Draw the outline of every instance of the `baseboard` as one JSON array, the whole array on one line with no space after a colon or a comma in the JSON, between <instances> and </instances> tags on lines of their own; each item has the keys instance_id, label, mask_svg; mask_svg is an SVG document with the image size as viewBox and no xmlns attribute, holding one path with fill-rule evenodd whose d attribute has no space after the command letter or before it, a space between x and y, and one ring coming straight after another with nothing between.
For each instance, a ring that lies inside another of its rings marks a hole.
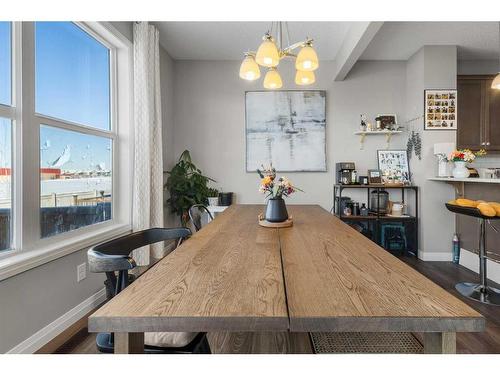
<instances>
[{"instance_id":1,"label":"baseboard","mask_svg":"<svg viewBox=\"0 0 500 375\"><path fill-rule=\"evenodd\" d=\"M461 265L477 273L478 273L479 269L479 259L478 255L472 252L462 248L460 256L460 265ZM500 284L500 264L496 262L490 261L492 260L487 260L487 277L488 279ZM473 281L472 279L467 281Z\"/></svg>"},{"instance_id":2,"label":"baseboard","mask_svg":"<svg viewBox=\"0 0 500 375\"><path fill-rule=\"evenodd\" d=\"M9 354L30 354L34 353L67 329L76 322L105 301L106 297L106 292L104 288L99 291L52 322L7 352Z\"/></svg>"},{"instance_id":3,"label":"baseboard","mask_svg":"<svg viewBox=\"0 0 500 375\"><path fill-rule=\"evenodd\" d=\"M446 262L452 261L452 253L450 252L424 252L420 251L418 255L419 259L423 260L424 261L448 261Z\"/></svg>"}]
</instances>

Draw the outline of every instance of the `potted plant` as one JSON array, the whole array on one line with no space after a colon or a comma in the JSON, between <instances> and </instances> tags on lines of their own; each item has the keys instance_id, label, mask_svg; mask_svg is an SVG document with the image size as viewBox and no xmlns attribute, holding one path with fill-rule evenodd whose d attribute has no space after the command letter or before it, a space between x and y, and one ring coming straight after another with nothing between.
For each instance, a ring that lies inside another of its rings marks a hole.
<instances>
[{"instance_id":1,"label":"potted plant","mask_svg":"<svg viewBox=\"0 0 500 375\"><path fill-rule=\"evenodd\" d=\"M218 206L219 204L219 193L218 189L214 188L209 188L208 191L208 205L211 206Z\"/></svg>"},{"instance_id":2,"label":"potted plant","mask_svg":"<svg viewBox=\"0 0 500 375\"><path fill-rule=\"evenodd\" d=\"M480 150L475 153L468 149L464 149L462 150L455 150L449 155L448 160L454 162L454 168L452 172L453 177L458 178L469 178L470 173L466 166L466 163L472 163L476 157L482 156L486 154L486 150Z\"/></svg>"},{"instance_id":3,"label":"potted plant","mask_svg":"<svg viewBox=\"0 0 500 375\"><path fill-rule=\"evenodd\" d=\"M259 189L260 192L266 194L267 200L268 198L265 215L265 219L270 222L282 222L288 220L288 214L283 197L287 197L297 191L303 191L296 187L284 176L276 178L276 169L270 165L267 169L262 165L262 170L256 169L261 179L261 183Z\"/></svg>"},{"instance_id":4,"label":"potted plant","mask_svg":"<svg viewBox=\"0 0 500 375\"><path fill-rule=\"evenodd\" d=\"M171 212L179 216L183 226L189 221L188 211L191 206L195 204L206 204L209 193L208 182L214 180L202 174L201 170L196 167L192 161L189 151L185 150L180 156L179 160L171 170L166 172L169 176L164 187L168 190L170 196L167 202Z\"/></svg>"}]
</instances>

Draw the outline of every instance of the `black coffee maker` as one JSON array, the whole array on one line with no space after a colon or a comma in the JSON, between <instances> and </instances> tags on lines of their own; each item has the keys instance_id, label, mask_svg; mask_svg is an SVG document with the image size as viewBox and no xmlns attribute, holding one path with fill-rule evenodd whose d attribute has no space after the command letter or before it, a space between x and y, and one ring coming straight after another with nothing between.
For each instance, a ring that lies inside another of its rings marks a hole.
<instances>
[{"instance_id":1,"label":"black coffee maker","mask_svg":"<svg viewBox=\"0 0 500 375\"><path fill-rule=\"evenodd\" d=\"M340 162L336 164L336 183L345 185L352 184L357 184L356 178L355 163L353 162Z\"/></svg>"}]
</instances>

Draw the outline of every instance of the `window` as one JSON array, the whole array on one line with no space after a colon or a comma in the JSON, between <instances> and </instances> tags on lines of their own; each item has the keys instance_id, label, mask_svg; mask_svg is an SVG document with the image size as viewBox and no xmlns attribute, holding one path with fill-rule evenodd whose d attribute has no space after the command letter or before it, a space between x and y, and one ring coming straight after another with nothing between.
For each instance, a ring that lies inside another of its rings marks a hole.
<instances>
[{"instance_id":1,"label":"window","mask_svg":"<svg viewBox=\"0 0 500 375\"><path fill-rule=\"evenodd\" d=\"M9 249L11 244L11 210L12 206L11 191L12 193L11 184L12 169L11 166L11 121L8 119L0 118L0 251L3 250Z\"/></svg>"},{"instance_id":2,"label":"window","mask_svg":"<svg viewBox=\"0 0 500 375\"><path fill-rule=\"evenodd\" d=\"M10 22L0 22L0 104L9 105L11 104L11 26Z\"/></svg>"},{"instance_id":3,"label":"window","mask_svg":"<svg viewBox=\"0 0 500 375\"><path fill-rule=\"evenodd\" d=\"M35 74L36 78L36 112L48 116L105 130L110 130L110 64L109 49L95 39L75 24L70 22L37 22L35 26L36 54Z\"/></svg>"},{"instance_id":4,"label":"window","mask_svg":"<svg viewBox=\"0 0 500 375\"><path fill-rule=\"evenodd\" d=\"M112 183L111 175L112 161L112 143L110 139L75 132L42 125L40 131L40 178L41 236L45 237L53 235L111 219L111 205Z\"/></svg>"},{"instance_id":5,"label":"window","mask_svg":"<svg viewBox=\"0 0 500 375\"><path fill-rule=\"evenodd\" d=\"M72 22L36 22L35 27L35 106L40 127L40 226L42 238L69 231L111 219L112 191L112 136L110 118L110 56L109 49ZM58 119L50 126L44 125L49 118ZM90 131L88 127L98 129Z\"/></svg>"},{"instance_id":6,"label":"window","mask_svg":"<svg viewBox=\"0 0 500 375\"><path fill-rule=\"evenodd\" d=\"M12 63L11 22L0 22L0 251L11 248L12 218L12 121L13 113L11 105L12 103Z\"/></svg>"},{"instance_id":7,"label":"window","mask_svg":"<svg viewBox=\"0 0 500 375\"><path fill-rule=\"evenodd\" d=\"M0 22L0 280L109 238L129 232L131 228L131 169L132 162L131 125L132 43L108 23L96 22L75 23L69 22Z\"/></svg>"}]
</instances>

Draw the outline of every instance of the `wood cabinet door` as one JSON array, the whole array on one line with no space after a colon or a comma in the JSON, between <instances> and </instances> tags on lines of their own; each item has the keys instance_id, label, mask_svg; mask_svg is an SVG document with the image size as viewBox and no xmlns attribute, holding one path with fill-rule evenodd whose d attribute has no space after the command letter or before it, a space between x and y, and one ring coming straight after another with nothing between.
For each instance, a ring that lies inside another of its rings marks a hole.
<instances>
[{"instance_id":1,"label":"wood cabinet door","mask_svg":"<svg viewBox=\"0 0 500 375\"><path fill-rule=\"evenodd\" d=\"M485 149L488 151L500 151L500 90L490 88L491 86L492 80L485 81L487 95L487 110L488 117L485 123L485 137L486 145Z\"/></svg>"},{"instance_id":2,"label":"wood cabinet door","mask_svg":"<svg viewBox=\"0 0 500 375\"><path fill-rule=\"evenodd\" d=\"M457 82L457 135L457 148L468 148L477 150L485 146L481 144L484 142L484 111L483 107L484 99L484 80L478 79L461 79L459 78Z\"/></svg>"}]
</instances>

